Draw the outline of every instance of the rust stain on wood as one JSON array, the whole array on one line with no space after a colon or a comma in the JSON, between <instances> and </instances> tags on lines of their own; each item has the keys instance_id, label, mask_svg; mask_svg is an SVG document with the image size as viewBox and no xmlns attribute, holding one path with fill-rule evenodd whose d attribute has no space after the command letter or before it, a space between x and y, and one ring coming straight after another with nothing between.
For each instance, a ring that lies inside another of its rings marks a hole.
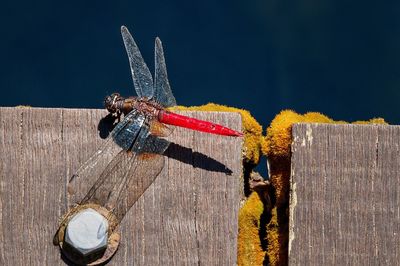
<instances>
[{"instance_id":1,"label":"rust stain on wood","mask_svg":"<svg viewBox=\"0 0 400 266\"><path fill-rule=\"evenodd\" d=\"M109 265L236 265L237 217L241 190L240 177L242 170L241 139L218 136L176 128L170 139L173 143L168 151L163 171L130 210L121 225L121 246ZM23 108L0 108L0 265L62 265L66 263L61 259L59 249L52 244L52 239L58 227L60 217L66 212L69 205L67 197L67 183L73 172L95 152L104 140L98 136L105 133L98 129L100 119L108 113L104 110ZM218 113L184 112L194 117L216 122L237 130L241 129L241 115L229 113Z\"/></svg>"}]
</instances>

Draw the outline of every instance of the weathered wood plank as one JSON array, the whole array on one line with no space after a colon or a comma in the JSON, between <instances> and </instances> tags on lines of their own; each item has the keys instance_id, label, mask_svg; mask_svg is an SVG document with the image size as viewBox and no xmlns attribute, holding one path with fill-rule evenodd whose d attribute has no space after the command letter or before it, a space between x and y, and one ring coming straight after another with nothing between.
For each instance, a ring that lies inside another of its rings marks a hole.
<instances>
[{"instance_id":1,"label":"weathered wood plank","mask_svg":"<svg viewBox=\"0 0 400 266\"><path fill-rule=\"evenodd\" d=\"M50 264L60 256L53 252L53 248L49 245L47 236L53 234L58 220L57 216L61 214L62 203L61 198L64 188L62 184L64 172L62 165L62 153L61 122L61 109L44 113L36 109L7 109L1 109L0 121L1 151L1 172L0 176L1 186L1 199L2 203L1 214L2 225L0 234L2 235L1 247L2 259L1 265L13 264L20 265L35 264L37 258L41 258L41 264Z\"/></svg>"},{"instance_id":2,"label":"weathered wood plank","mask_svg":"<svg viewBox=\"0 0 400 266\"><path fill-rule=\"evenodd\" d=\"M207 168L219 168L216 166L209 166L207 161L202 159L200 155L202 153L209 156L218 150L218 161L228 166L233 155L235 160L241 161L241 152L235 147L226 148L229 144L227 139L221 136L210 141L200 137L201 133L195 133L195 137L200 141L195 142L194 150L200 152L193 157L196 168L194 180L196 183L197 202L196 203L196 230L198 237L197 241L199 253L199 261L205 261L207 266L212 264L217 265L236 265L236 257L232 251L237 249L236 243L237 221L228 219L223 223L220 222L228 217L233 217L238 210L229 203L237 201L238 192L228 188L232 187L240 188L239 180L234 178L222 178L218 172L207 172L202 169ZM210 114L208 120L213 120L217 119L216 115ZM221 124L228 124L230 120L224 117ZM211 215L201 215L201 213L208 213ZM225 210L222 213L221 208Z\"/></svg>"},{"instance_id":3,"label":"weathered wood plank","mask_svg":"<svg viewBox=\"0 0 400 266\"><path fill-rule=\"evenodd\" d=\"M400 258L400 126L335 125L313 124L297 124L293 128L291 187L289 263L293 265L398 265Z\"/></svg>"},{"instance_id":4,"label":"weathered wood plank","mask_svg":"<svg viewBox=\"0 0 400 266\"><path fill-rule=\"evenodd\" d=\"M166 164L161 174L129 211L121 225L122 241L119 249L109 265L231 265L236 263L237 214L240 200L241 148L241 139L215 136L177 128L169 139L174 143L166 154ZM54 109L33 108L29 109L7 108L0 108L0 265L63 265L58 248L52 245L52 238L58 226L58 221L69 205L66 193L66 186L70 176L100 145L104 140L99 137L98 123L107 113L102 110ZM240 130L241 122L239 114L190 112L186 113L198 118L211 120ZM226 167L233 173L228 176Z\"/></svg>"}]
</instances>

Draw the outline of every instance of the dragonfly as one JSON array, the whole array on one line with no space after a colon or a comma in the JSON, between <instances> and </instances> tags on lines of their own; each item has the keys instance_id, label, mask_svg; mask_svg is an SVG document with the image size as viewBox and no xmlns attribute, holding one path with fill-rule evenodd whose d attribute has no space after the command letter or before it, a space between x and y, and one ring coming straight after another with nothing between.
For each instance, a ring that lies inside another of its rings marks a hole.
<instances>
[{"instance_id":1,"label":"dragonfly","mask_svg":"<svg viewBox=\"0 0 400 266\"><path fill-rule=\"evenodd\" d=\"M138 97L123 98L117 92L105 98L105 106L109 112L118 116L124 115L123 119L115 127L98 151L80 167L70 180L68 186L68 191L71 203L80 205L94 203L104 207L115 215L119 222L129 209L151 184L162 170L164 166L164 159L163 155L170 143L163 138L169 135L173 130L172 125L209 133L235 137L239 137L243 134L218 124L189 117L171 112L165 109L176 105L176 100L172 93L168 78L162 43L157 36L155 43L155 71L154 80L132 36L126 27L122 25L121 32L128 57L135 90Z\"/></svg>"}]
</instances>

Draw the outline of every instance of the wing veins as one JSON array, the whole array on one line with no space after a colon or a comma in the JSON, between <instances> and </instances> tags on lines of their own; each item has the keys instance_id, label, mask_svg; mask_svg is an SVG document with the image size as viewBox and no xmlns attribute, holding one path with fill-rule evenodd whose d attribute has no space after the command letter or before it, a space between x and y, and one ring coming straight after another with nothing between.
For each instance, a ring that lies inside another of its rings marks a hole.
<instances>
[{"instance_id":1,"label":"wing veins","mask_svg":"<svg viewBox=\"0 0 400 266\"><path fill-rule=\"evenodd\" d=\"M152 98L154 93L153 82L152 76L141 54L139 49L132 36L126 27L122 25L121 29L121 33L126 50L129 60L131 71L133 81L136 92L139 97L143 97Z\"/></svg>"}]
</instances>

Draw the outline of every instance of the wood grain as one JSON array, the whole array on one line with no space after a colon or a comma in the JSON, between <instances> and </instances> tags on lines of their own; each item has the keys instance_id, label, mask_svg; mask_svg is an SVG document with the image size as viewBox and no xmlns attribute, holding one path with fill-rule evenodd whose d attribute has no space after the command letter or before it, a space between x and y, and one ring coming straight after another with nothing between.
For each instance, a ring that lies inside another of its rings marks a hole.
<instances>
[{"instance_id":1,"label":"wood grain","mask_svg":"<svg viewBox=\"0 0 400 266\"><path fill-rule=\"evenodd\" d=\"M400 258L400 126L337 125L315 124L298 124L293 127L291 184L289 262L292 265L399 265Z\"/></svg>"},{"instance_id":2,"label":"wood grain","mask_svg":"<svg viewBox=\"0 0 400 266\"><path fill-rule=\"evenodd\" d=\"M236 265L237 217L241 190L240 177L242 171L241 152L242 141L238 138L222 137L176 128L170 138L173 143L165 155L165 167L155 181L138 200L127 214L121 224L122 241L119 249L108 265ZM66 191L67 182L75 170L94 153L104 140L98 136L104 136L104 127L99 126L99 121L106 115L106 111L81 109L0 108L0 265L63 265L67 263L61 259L59 249L52 244L52 238L58 227L59 218L66 212L70 203ZM229 113L215 113L185 112L187 115L216 122L237 130L241 128L241 115Z\"/></svg>"}]
</instances>

